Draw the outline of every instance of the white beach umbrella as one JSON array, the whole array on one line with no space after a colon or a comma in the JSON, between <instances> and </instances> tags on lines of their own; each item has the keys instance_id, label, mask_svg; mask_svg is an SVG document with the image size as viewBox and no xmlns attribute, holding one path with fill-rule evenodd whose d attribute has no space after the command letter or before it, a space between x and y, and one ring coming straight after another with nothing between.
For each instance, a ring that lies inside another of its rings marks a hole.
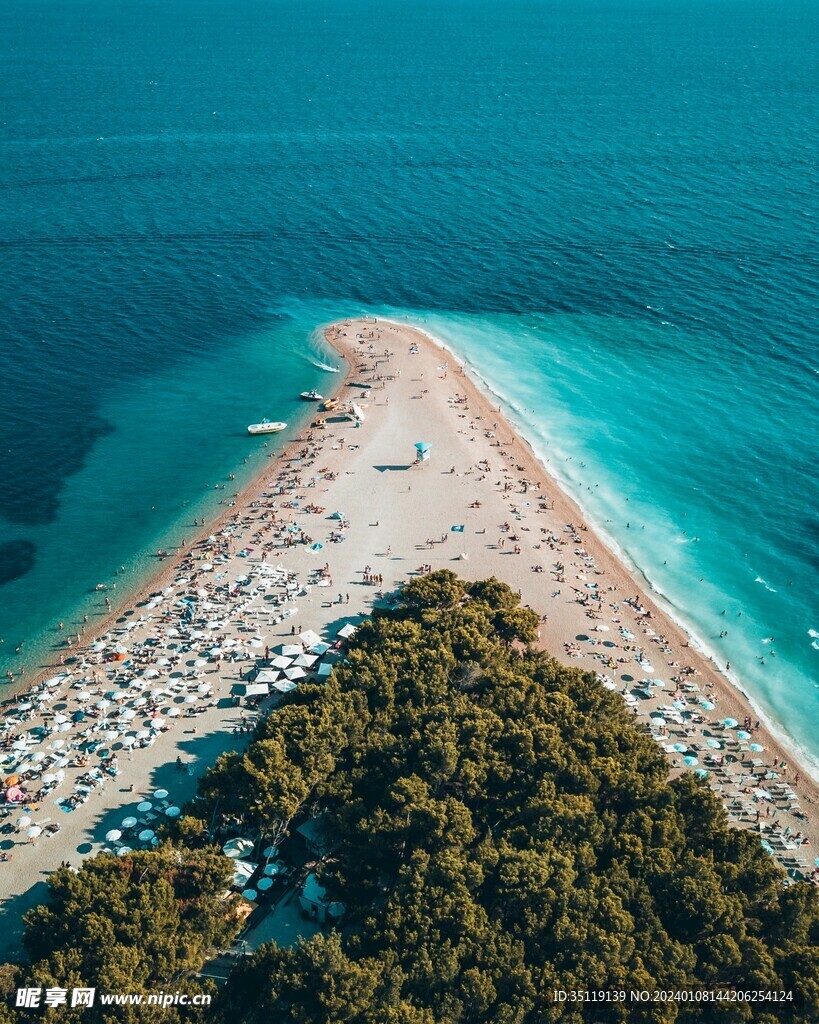
<instances>
[{"instance_id":1,"label":"white beach umbrella","mask_svg":"<svg viewBox=\"0 0 819 1024\"><path fill-rule=\"evenodd\" d=\"M174 718L180 716L181 713L179 708L176 706L174 706L169 708L167 712L167 716Z\"/></svg>"},{"instance_id":2,"label":"white beach umbrella","mask_svg":"<svg viewBox=\"0 0 819 1024\"><path fill-rule=\"evenodd\" d=\"M128 846L122 846L117 853L121 856L125 856L133 852L132 848Z\"/></svg>"},{"instance_id":3,"label":"white beach umbrella","mask_svg":"<svg viewBox=\"0 0 819 1024\"><path fill-rule=\"evenodd\" d=\"M194 666L199 668L203 667L207 665L207 660L200 658L194 661Z\"/></svg>"},{"instance_id":4,"label":"white beach umbrella","mask_svg":"<svg viewBox=\"0 0 819 1024\"><path fill-rule=\"evenodd\" d=\"M265 891L271 888L274 883L272 878L266 876L259 879L257 886L260 891Z\"/></svg>"},{"instance_id":5,"label":"white beach umbrella","mask_svg":"<svg viewBox=\"0 0 819 1024\"><path fill-rule=\"evenodd\" d=\"M108 842L114 842L118 840L122 837L122 832L117 829L112 829L106 833L105 838Z\"/></svg>"},{"instance_id":6,"label":"white beach umbrella","mask_svg":"<svg viewBox=\"0 0 819 1024\"><path fill-rule=\"evenodd\" d=\"M170 818L174 818L179 816L181 812L179 807L172 806L166 809L165 814Z\"/></svg>"},{"instance_id":7,"label":"white beach umbrella","mask_svg":"<svg viewBox=\"0 0 819 1024\"><path fill-rule=\"evenodd\" d=\"M257 897L257 893L255 889L251 888L243 890L242 895L246 900L251 901L255 901Z\"/></svg>"},{"instance_id":8,"label":"white beach umbrella","mask_svg":"<svg viewBox=\"0 0 819 1024\"><path fill-rule=\"evenodd\" d=\"M140 813L145 813L151 811L154 805L149 801L143 801L138 804L137 809Z\"/></svg>"},{"instance_id":9,"label":"white beach umbrella","mask_svg":"<svg viewBox=\"0 0 819 1024\"><path fill-rule=\"evenodd\" d=\"M155 718L150 721L150 728L155 731L157 731L164 727L166 721L162 718Z\"/></svg>"},{"instance_id":10,"label":"white beach umbrella","mask_svg":"<svg viewBox=\"0 0 819 1024\"><path fill-rule=\"evenodd\" d=\"M135 736L129 735L123 737L121 741L122 745L128 747L133 747L137 741L136 740Z\"/></svg>"},{"instance_id":11,"label":"white beach umbrella","mask_svg":"<svg viewBox=\"0 0 819 1024\"><path fill-rule=\"evenodd\" d=\"M44 760L46 756L45 752L41 751L36 751L31 754L31 760L36 764L37 764Z\"/></svg>"},{"instance_id":12,"label":"white beach umbrella","mask_svg":"<svg viewBox=\"0 0 819 1024\"><path fill-rule=\"evenodd\" d=\"M59 714L55 715L54 720L55 724L61 724L68 721L68 717L60 712Z\"/></svg>"},{"instance_id":13,"label":"white beach umbrella","mask_svg":"<svg viewBox=\"0 0 819 1024\"><path fill-rule=\"evenodd\" d=\"M136 817L132 816L128 816L122 820L122 827L126 829L133 828L137 823Z\"/></svg>"},{"instance_id":14,"label":"white beach umbrella","mask_svg":"<svg viewBox=\"0 0 819 1024\"><path fill-rule=\"evenodd\" d=\"M149 738L151 734L149 730L142 729L136 733L136 739L141 740Z\"/></svg>"},{"instance_id":15,"label":"white beach umbrella","mask_svg":"<svg viewBox=\"0 0 819 1024\"><path fill-rule=\"evenodd\" d=\"M225 855L233 859L242 858L251 853L254 847L254 841L243 837L237 837L230 840L224 844L222 850Z\"/></svg>"},{"instance_id":16,"label":"white beach umbrella","mask_svg":"<svg viewBox=\"0 0 819 1024\"><path fill-rule=\"evenodd\" d=\"M38 825L32 825L27 831L27 837L31 839L39 837L43 831L42 827Z\"/></svg>"},{"instance_id":17,"label":"white beach umbrella","mask_svg":"<svg viewBox=\"0 0 819 1024\"><path fill-rule=\"evenodd\" d=\"M304 669L297 667L286 669L284 673L288 680L293 681L303 678L306 676Z\"/></svg>"},{"instance_id":18,"label":"white beach umbrella","mask_svg":"<svg viewBox=\"0 0 819 1024\"><path fill-rule=\"evenodd\" d=\"M156 799L161 800L167 799L169 795L169 791L163 788L156 790L153 795Z\"/></svg>"},{"instance_id":19,"label":"white beach umbrella","mask_svg":"<svg viewBox=\"0 0 819 1024\"><path fill-rule=\"evenodd\" d=\"M142 842L147 842L154 838L155 834L153 830L149 829L145 829L139 833L139 840Z\"/></svg>"},{"instance_id":20,"label":"white beach umbrella","mask_svg":"<svg viewBox=\"0 0 819 1024\"><path fill-rule=\"evenodd\" d=\"M123 711L120 716L121 720L126 722L133 721L136 717L136 712L132 709L128 708Z\"/></svg>"},{"instance_id":21,"label":"white beach umbrella","mask_svg":"<svg viewBox=\"0 0 819 1024\"><path fill-rule=\"evenodd\" d=\"M297 657L303 653L303 648L301 644L286 644L282 646L281 655L288 658L293 658Z\"/></svg>"},{"instance_id":22,"label":"white beach umbrella","mask_svg":"<svg viewBox=\"0 0 819 1024\"><path fill-rule=\"evenodd\" d=\"M185 704L194 704L198 699L197 694L187 694L184 699Z\"/></svg>"},{"instance_id":23,"label":"white beach umbrella","mask_svg":"<svg viewBox=\"0 0 819 1024\"><path fill-rule=\"evenodd\" d=\"M28 827L32 822L31 816L23 815L18 818L17 823L18 828L22 829Z\"/></svg>"}]
</instances>

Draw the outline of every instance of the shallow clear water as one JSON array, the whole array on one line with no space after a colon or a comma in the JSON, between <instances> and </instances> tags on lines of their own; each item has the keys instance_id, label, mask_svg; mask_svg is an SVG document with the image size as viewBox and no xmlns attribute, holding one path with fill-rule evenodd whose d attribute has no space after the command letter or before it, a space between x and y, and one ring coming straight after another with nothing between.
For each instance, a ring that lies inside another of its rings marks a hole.
<instances>
[{"instance_id":1,"label":"shallow clear water","mask_svg":"<svg viewBox=\"0 0 819 1024\"><path fill-rule=\"evenodd\" d=\"M471 360L585 507L755 696L804 745L819 754L817 667L817 510L816 201L813 65L819 25L816 5L730 0L632 3L451 0L415 4L359 2L91 0L9 0L0 48L0 243L3 291L0 398L0 669L19 666L18 642L32 669L61 617L68 625L121 564L120 592L155 562L150 553L183 537L194 514L209 516L266 454L244 429L262 415L296 421L298 391L327 381L309 360L316 323L368 309L413 316Z\"/></svg>"}]
</instances>

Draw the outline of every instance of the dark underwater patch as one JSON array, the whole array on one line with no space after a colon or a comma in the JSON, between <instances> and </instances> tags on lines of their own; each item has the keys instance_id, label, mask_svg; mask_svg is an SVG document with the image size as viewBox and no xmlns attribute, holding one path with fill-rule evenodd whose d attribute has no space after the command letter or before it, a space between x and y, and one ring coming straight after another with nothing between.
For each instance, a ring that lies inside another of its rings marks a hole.
<instances>
[{"instance_id":1,"label":"dark underwater patch","mask_svg":"<svg viewBox=\"0 0 819 1024\"><path fill-rule=\"evenodd\" d=\"M6 482L0 493L0 515L17 525L44 525L53 521L57 513L63 483L82 468L86 456L100 438L113 430L112 424L93 414L82 415L81 407L73 408L67 400L58 415L42 416L23 414L4 431L5 423L0 423L0 434L10 442L0 450L0 477Z\"/></svg>"},{"instance_id":2,"label":"dark underwater patch","mask_svg":"<svg viewBox=\"0 0 819 1024\"><path fill-rule=\"evenodd\" d=\"M0 586L22 577L31 571L36 561L36 545L29 540L18 540L0 544Z\"/></svg>"}]
</instances>

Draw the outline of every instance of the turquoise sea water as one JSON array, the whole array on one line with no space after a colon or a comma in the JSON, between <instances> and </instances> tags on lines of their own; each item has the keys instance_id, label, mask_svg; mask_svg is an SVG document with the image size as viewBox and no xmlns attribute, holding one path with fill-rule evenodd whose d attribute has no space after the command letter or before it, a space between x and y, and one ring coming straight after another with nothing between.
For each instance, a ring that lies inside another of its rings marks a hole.
<instances>
[{"instance_id":1,"label":"turquoise sea water","mask_svg":"<svg viewBox=\"0 0 819 1024\"><path fill-rule=\"evenodd\" d=\"M262 415L298 422L298 390L329 386L312 333L317 323L366 310L415 319L471 361L588 512L769 714L808 750L819 756L817 488L816 222L815 69L819 16L815 5L711 0L440 2L228 0L9 0L0 47L0 240L3 317L0 339L0 669L35 666L86 606L100 609L95 583L118 581L117 597L157 562L151 554L190 533L193 515L210 517L269 452L246 436L245 425Z\"/></svg>"}]
</instances>

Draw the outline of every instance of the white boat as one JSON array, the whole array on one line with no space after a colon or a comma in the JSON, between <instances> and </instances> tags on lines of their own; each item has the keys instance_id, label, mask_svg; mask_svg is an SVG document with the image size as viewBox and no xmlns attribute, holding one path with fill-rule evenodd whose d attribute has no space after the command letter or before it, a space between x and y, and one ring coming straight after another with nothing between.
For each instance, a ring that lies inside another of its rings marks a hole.
<instances>
[{"instance_id":1,"label":"white boat","mask_svg":"<svg viewBox=\"0 0 819 1024\"><path fill-rule=\"evenodd\" d=\"M264 419L258 423L250 424L247 429L250 434L264 434L275 433L284 430L287 426L287 422L272 422L267 419Z\"/></svg>"},{"instance_id":2,"label":"white boat","mask_svg":"<svg viewBox=\"0 0 819 1024\"><path fill-rule=\"evenodd\" d=\"M301 393L300 397L304 400L311 401L323 401L323 396L314 390L310 391L306 391Z\"/></svg>"}]
</instances>

